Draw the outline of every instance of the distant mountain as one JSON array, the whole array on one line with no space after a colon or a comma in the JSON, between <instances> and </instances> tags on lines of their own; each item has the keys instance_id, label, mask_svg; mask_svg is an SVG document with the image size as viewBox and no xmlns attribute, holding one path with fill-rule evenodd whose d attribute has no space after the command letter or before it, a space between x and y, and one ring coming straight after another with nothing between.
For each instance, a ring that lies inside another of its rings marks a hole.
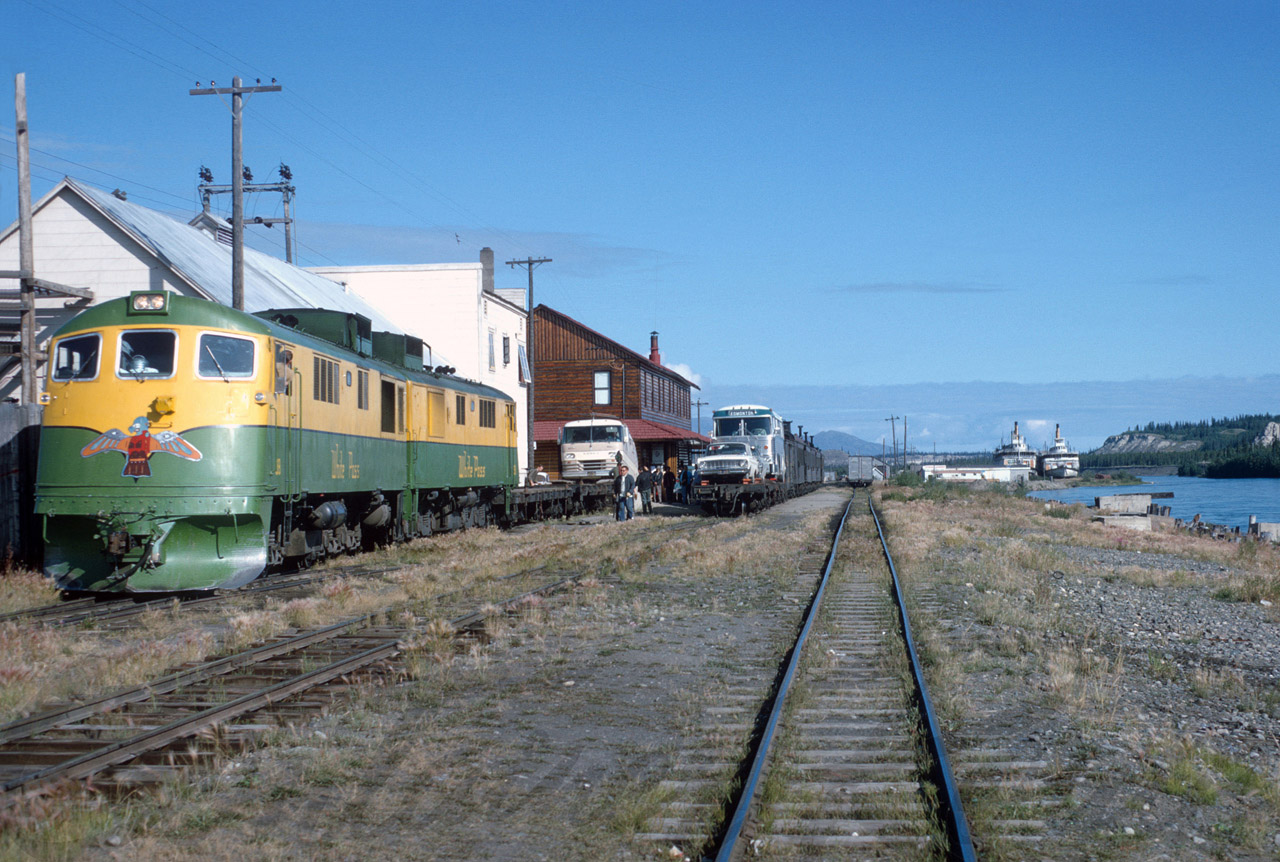
<instances>
[{"instance_id":1,"label":"distant mountain","mask_svg":"<svg viewBox=\"0 0 1280 862\"><path fill-rule=\"evenodd\" d=\"M857 455L880 455L882 451L881 444L869 442L861 438L843 432L833 431L824 431L813 434L816 445L823 450L841 450L847 453Z\"/></svg>"}]
</instances>

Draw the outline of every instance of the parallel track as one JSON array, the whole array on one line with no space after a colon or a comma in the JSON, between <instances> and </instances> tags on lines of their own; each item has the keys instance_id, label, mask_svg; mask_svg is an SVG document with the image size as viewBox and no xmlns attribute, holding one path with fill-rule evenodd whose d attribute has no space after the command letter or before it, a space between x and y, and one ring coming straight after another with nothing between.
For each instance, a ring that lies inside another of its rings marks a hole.
<instances>
[{"instance_id":1,"label":"parallel track","mask_svg":"<svg viewBox=\"0 0 1280 862\"><path fill-rule=\"evenodd\" d=\"M328 704L334 695L298 701L300 695L357 673L386 673L400 652L407 629L378 624L383 611L278 639L245 652L190 667L145 684L92 701L59 708L0 727L0 809L59 781L81 779L112 770L110 775L95 782L98 787L124 787L156 781L176 769L209 756L210 746L244 743L252 734L276 726L243 722L246 716L288 699L302 715ZM578 578L561 578L491 604L511 610L532 596L558 591ZM457 635L483 626L487 611L473 610L449 622Z\"/></svg>"}]
</instances>

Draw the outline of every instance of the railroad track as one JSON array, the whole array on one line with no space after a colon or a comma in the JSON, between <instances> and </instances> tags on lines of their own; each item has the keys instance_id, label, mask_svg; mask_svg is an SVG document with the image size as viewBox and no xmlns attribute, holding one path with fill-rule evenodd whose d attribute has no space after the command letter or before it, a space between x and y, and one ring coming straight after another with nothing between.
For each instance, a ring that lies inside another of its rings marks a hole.
<instances>
[{"instance_id":1,"label":"railroad track","mask_svg":"<svg viewBox=\"0 0 1280 862\"><path fill-rule=\"evenodd\" d=\"M402 653L410 628L383 624L385 610L283 637L246 651L188 667L142 685L87 702L62 706L0 727L0 810L59 782L93 777L96 789L123 789L162 780L177 770L208 759L220 750L248 744L257 734L311 714L335 700L360 676L396 675L394 660ZM456 636L481 631L492 608L513 610L531 597L559 591L578 578L561 577L455 617L449 622ZM277 713L265 723L251 716L271 706ZM531 574L521 571L502 580ZM437 605L450 597L439 596Z\"/></svg>"},{"instance_id":2,"label":"railroad track","mask_svg":"<svg viewBox=\"0 0 1280 862\"><path fill-rule=\"evenodd\" d=\"M41 624L53 627L109 623L132 619L152 611L174 607L189 609L218 604L232 598L300 588L338 577L367 577L394 571L393 567L372 567L360 564L326 570L269 575L235 590L221 590L204 593L167 593L148 596L129 594L106 594L70 599L54 604L0 614L0 623Z\"/></svg>"},{"instance_id":3,"label":"railroad track","mask_svg":"<svg viewBox=\"0 0 1280 862\"><path fill-rule=\"evenodd\" d=\"M675 846L718 860L753 858L825 858L974 859L967 828L920 676L909 667L915 659L908 628L885 584L897 581L890 571L866 571L840 550L846 528L865 545L872 540L874 513L851 517L852 499L827 553L808 556L800 564L793 596L809 606L766 702L758 702L759 681L746 678L718 705L707 707L704 746L682 754L676 773L659 788L668 801L637 840ZM746 755L736 760L747 737Z\"/></svg>"}]
</instances>

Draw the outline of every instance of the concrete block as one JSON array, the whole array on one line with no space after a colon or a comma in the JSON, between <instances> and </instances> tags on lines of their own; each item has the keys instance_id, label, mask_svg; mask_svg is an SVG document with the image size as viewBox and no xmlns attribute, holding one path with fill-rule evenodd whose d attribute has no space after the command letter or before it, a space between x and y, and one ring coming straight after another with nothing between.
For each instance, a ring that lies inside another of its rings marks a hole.
<instances>
[{"instance_id":1,"label":"concrete block","mask_svg":"<svg viewBox=\"0 0 1280 862\"><path fill-rule=\"evenodd\" d=\"M1104 525L1145 532L1150 532L1152 528L1151 519L1146 515L1125 514L1117 515L1112 514L1095 516L1093 520Z\"/></svg>"},{"instance_id":2,"label":"concrete block","mask_svg":"<svg viewBox=\"0 0 1280 862\"><path fill-rule=\"evenodd\" d=\"M1142 515L1146 514L1152 498L1149 494L1124 494L1095 497L1095 506L1099 511L1108 513Z\"/></svg>"}]
</instances>

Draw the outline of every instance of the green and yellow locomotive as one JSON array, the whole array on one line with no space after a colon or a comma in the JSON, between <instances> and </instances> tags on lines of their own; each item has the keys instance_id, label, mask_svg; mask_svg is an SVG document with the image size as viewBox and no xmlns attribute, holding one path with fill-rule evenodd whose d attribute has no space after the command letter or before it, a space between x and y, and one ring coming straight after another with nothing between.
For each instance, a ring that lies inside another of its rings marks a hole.
<instances>
[{"instance_id":1,"label":"green and yellow locomotive","mask_svg":"<svg viewBox=\"0 0 1280 862\"><path fill-rule=\"evenodd\" d=\"M249 315L205 300L163 292L137 292L88 309L60 328L51 344L35 504L45 543L45 571L63 589L77 591L181 591L236 587L289 560L302 563L379 542L486 524L503 515L518 475L514 403L498 390L422 367L422 341L402 334L373 332L368 319L354 313L290 308Z\"/></svg>"}]
</instances>

